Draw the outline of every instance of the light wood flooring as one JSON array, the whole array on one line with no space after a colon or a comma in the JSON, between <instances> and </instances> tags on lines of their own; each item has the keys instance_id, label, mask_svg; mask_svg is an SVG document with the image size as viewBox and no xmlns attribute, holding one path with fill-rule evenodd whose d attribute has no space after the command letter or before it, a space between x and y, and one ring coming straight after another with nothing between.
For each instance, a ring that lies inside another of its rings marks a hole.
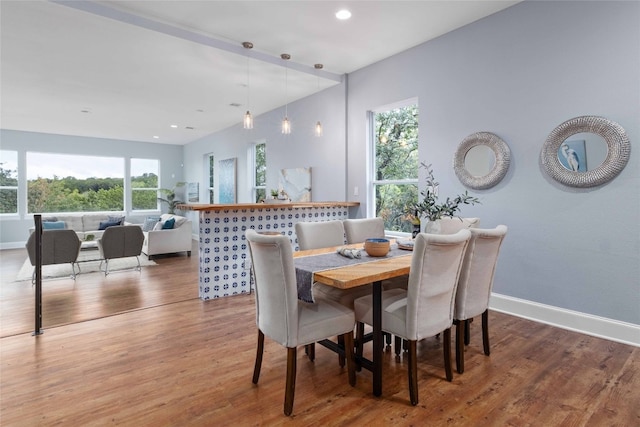
<instances>
[{"instance_id":1,"label":"light wood flooring","mask_svg":"<svg viewBox=\"0 0 640 427\"><path fill-rule=\"evenodd\" d=\"M483 355L479 321L472 325L471 345L466 350L465 373L448 382L444 379L441 341L433 337L418 343L419 404L413 408L409 403L405 357L396 363L392 350L385 352L382 397L372 396L370 372L358 372L356 388L349 387L346 371L338 366L336 354L316 345L316 361L311 363L300 349L293 417L282 414L287 350L267 338L262 372L258 386L251 383L257 337L253 294L203 302L197 298L197 247L191 256L163 257L156 266L143 268L143 272L115 272L106 277L96 274L43 282L44 334L33 337L33 289L29 282L11 283L27 254L23 250L0 251L2 337L0 341L0 426L239 426L282 425L327 426L640 426L640 349L494 312L490 313L491 357Z\"/></svg>"}]
</instances>

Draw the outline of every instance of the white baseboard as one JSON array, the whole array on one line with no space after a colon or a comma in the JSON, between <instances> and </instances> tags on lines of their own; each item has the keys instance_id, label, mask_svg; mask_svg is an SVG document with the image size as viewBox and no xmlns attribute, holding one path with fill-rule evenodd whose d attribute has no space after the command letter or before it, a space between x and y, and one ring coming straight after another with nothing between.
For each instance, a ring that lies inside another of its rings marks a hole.
<instances>
[{"instance_id":1,"label":"white baseboard","mask_svg":"<svg viewBox=\"0 0 640 427\"><path fill-rule=\"evenodd\" d=\"M10 242L0 243L0 250L11 249L19 249L21 248L26 249L25 247L26 241L24 242Z\"/></svg>"},{"instance_id":2,"label":"white baseboard","mask_svg":"<svg viewBox=\"0 0 640 427\"><path fill-rule=\"evenodd\" d=\"M575 311L560 308L508 296L492 293L490 301L490 309L496 311L569 330L634 346L640 347L640 325L628 323Z\"/></svg>"}]
</instances>

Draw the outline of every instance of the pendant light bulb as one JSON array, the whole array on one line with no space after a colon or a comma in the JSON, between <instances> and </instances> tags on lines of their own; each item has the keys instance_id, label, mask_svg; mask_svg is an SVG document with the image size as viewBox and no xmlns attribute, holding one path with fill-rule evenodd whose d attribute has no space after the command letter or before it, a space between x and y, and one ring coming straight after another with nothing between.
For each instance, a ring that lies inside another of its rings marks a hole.
<instances>
[{"instance_id":1,"label":"pendant light bulb","mask_svg":"<svg viewBox=\"0 0 640 427\"><path fill-rule=\"evenodd\" d=\"M243 118L243 129L253 129L253 117L249 110L250 104L250 61L249 50L253 48L253 44L250 42L243 42L242 45L247 51L247 84L246 82L247 89L247 110Z\"/></svg>"},{"instance_id":2,"label":"pendant light bulb","mask_svg":"<svg viewBox=\"0 0 640 427\"><path fill-rule=\"evenodd\" d=\"M314 133L316 137L320 137L323 136L323 130L321 122L318 120L316 123ZM314 64L314 68L318 71L316 71L317 77L317 89L318 93L320 90L319 77L319 70L323 69L323 64L317 63L319 64Z\"/></svg>"},{"instance_id":3,"label":"pendant light bulb","mask_svg":"<svg viewBox=\"0 0 640 427\"><path fill-rule=\"evenodd\" d=\"M253 117L249 110L247 110L244 116L243 123L244 130L245 129L253 129Z\"/></svg>"},{"instance_id":4,"label":"pendant light bulb","mask_svg":"<svg viewBox=\"0 0 640 427\"><path fill-rule=\"evenodd\" d=\"M285 116L282 122L282 125L281 130L282 134L290 134L291 132L291 125L289 120L287 116Z\"/></svg>"},{"instance_id":5,"label":"pendant light bulb","mask_svg":"<svg viewBox=\"0 0 640 427\"><path fill-rule=\"evenodd\" d=\"M288 66L286 66L286 62L292 57L288 54L283 54L285 53L281 54L281 58L285 63L285 103L286 101L285 108L285 115L281 125L281 133L287 135L291 133L291 126L290 122L288 118Z\"/></svg>"}]
</instances>

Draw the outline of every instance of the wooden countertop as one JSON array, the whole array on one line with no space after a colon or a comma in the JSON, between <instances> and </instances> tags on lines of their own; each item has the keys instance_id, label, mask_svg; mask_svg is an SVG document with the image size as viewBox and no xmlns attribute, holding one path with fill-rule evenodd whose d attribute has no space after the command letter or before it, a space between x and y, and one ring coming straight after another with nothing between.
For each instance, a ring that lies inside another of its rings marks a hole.
<instances>
[{"instance_id":1,"label":"wooden countertop","mask_svg":"<svg viewBox=\"0 0 640 427\"><path fill-rule=\"evenodd\" d=\"M179 209L193 211L215 211L241 209L262 209L296 207L338 207L343 206L350 207L359 206L360 202L345 202L329 201L327 202L301 202L279 203L251 203L229 204L181 204L176 207Z\"/></svg>"}]
</instances>

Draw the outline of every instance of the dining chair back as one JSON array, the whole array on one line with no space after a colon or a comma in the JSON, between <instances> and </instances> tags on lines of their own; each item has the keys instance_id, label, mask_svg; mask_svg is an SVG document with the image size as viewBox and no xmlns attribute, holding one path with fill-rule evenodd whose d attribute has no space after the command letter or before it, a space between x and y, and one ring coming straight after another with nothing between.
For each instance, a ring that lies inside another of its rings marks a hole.
<instances>
[{"instance_id":1,"label":"dining chair back","mask_svg":"<svg viewBox=\"0 0 640 427\"><path fill-rule=\"evenodd\" d=\"M253 379L253 383L257 384L260 373L265 335L287 348L287 367L284 408L284 413L289 416L292 412L295 387L297 347L336 336L341 336L345 343L345 355L350 385L355 386L355 369L353 357L353 330L355 323L353 310L330 301L318 301L314 304L303 303L297 299L296 277L291 244L288 237L281 235L262 235L250 229L245 232L248 240L255 283L256 319L258 330L258 342Z\"/></svg>"},{"instance_id":2,"label":"dining chair back","mask_svg":"<svg viewBox=\"0 0 640 427\"><path fill-rule=\"evenodd\" d=\"M361 243L370 238L384 238L385 236L384 219L377 217L375 218L345 219L343 222L344 229L346 236L346 240L348 244Z\"/></svg>"},{"instance_id":3,"label":"dining chair back","mask_svg":"<svg viewBox=\"0 0 640 427\"><path fill-rule=\"evenodd\" d=\"M329 247L343 245L345 242L345 233L342 221L338 220L330 220L332 221L310 222L299 222L295 224L295 230L300 250L305 250Z\"/></svg>"},{"instance_id":4,"label":"dining chair back","mask_svg":"<svg viewBox=\"0 0 640 427\"><path fill-rule=\"evenodd\" d=\"M475 228L479 227L480 219L473 217L469 218L455 217L443 217L439 219L440 225L440 234L453 234L462 229L466 229Z\"/></svg>"},{"instance_id":5,"label":"dining chair back","mask_svg":"<svg viewBox=\"0 0 640 427\"><path fill-rule=\"evenodd\" d=\"M417 371L417 341L443 332L443 347L446 377L450 382L452 378L450 355L451 328L453 321L455 294L464 255L471 234L469 230L460 230L456 234L448 235L419 233L415 239L407 289L393 289L382 292L381 312L382 330L408 341L408 361L410 400L413 405L418 404ZM354 300L356 322L371 324L373 319L373 300L371 295Z\"/></svg>"},{"instance_id":6,"label":"dining chair back","mask_svg":"<svg viewBox=\"0 0 640 427\"><path fill-rule=\"evenodd\" d=\"M484 353L490 355L488 328L488 307L498 258L501 246L508 229L505 225L500 225L493 229L471 229L471 238L466 252L461 271L456 294L454 318L456 323L456 368L459 373L464 373L464 344L469 344L469 320L482 314L482 329Z\"/></svg>"}]
</instances>

